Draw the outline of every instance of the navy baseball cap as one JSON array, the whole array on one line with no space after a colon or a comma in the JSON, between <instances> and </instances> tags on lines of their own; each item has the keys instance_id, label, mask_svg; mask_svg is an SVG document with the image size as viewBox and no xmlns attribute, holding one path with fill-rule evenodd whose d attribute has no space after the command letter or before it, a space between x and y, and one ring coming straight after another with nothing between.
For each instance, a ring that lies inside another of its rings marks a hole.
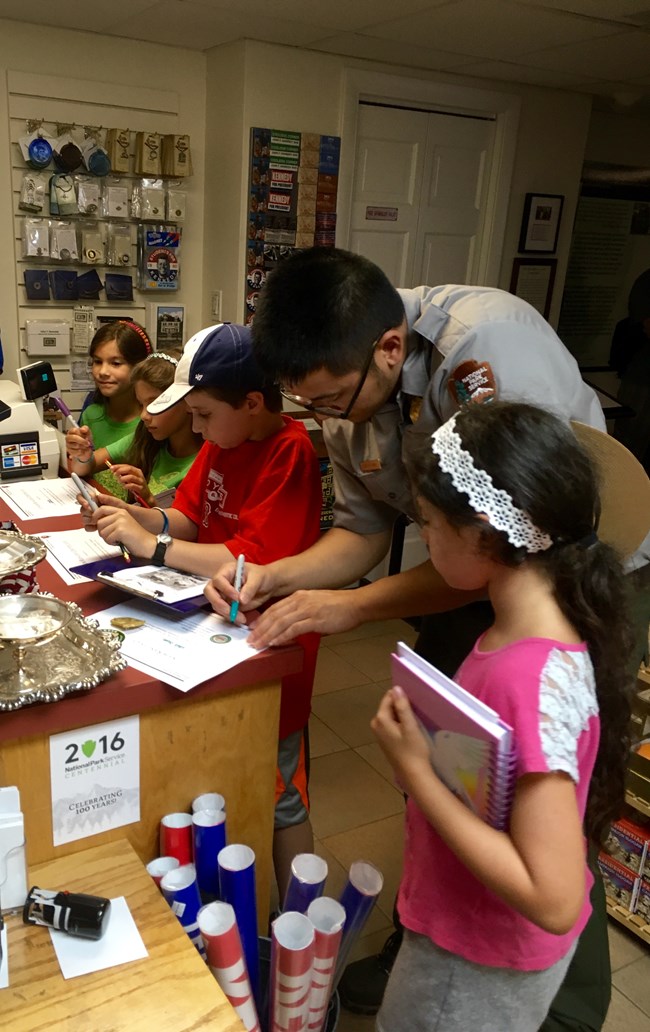
<instances>
[{"instance_id":1,"label":"navy baseball cap","mask_svg":"<svg viewBox=\"0 0 650 1032\"><path fill-rule=\"evenodd\" d=\"M187 342L177 367L173 384L147 407L147 411L154 415L165 411L180 401L193 389L212 388L226 390L251 391L262 390L267 382L253 356L251 331L249 327L230 323L222 323L202 329Z\"/></svg>"}]
</instances>

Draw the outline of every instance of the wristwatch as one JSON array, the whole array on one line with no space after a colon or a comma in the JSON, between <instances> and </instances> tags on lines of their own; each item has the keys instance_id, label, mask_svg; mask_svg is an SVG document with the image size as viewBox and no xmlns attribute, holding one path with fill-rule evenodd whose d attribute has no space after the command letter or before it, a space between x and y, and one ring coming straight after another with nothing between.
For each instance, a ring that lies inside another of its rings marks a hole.
<instances>
[{"instance_id":1,"label":"wristwatch","mask_svg":"<svg viewBox=\"0 0 650 1032\"><path fill-rule=\"evenodd\" d=\"M150 562L155 565L159 566L163 566L167 549L172 542L172 536L164 532L157 535L156 540L157 542L155 550L151 558Z\"/></svg>"}]
</instances>

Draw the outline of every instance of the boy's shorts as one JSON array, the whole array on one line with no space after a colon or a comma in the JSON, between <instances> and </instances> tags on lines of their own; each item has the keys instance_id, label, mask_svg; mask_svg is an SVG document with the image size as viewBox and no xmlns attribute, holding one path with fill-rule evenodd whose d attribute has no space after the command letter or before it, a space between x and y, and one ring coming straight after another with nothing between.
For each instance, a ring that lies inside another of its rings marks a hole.
<instances>
[{"instance_id":1,"label":"boy's shorts","mask_svg":"<svg viewBox=\"0 0 650 1032\"><path fill-rule=\"evenodd\" d=\"M306 727L281 739L278 746L278 762L276 772L275 811L274 829L281 829L301 824L309 818L309 797L308 792L309 770L309 753L308 728Z\"/></svg>"}]
</instances>

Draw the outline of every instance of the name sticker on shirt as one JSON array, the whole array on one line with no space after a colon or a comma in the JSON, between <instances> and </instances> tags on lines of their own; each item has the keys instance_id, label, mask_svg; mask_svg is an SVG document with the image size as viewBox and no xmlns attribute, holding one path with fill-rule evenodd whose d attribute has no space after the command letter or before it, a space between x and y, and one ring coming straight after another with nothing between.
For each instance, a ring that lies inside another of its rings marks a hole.
<instances>
[{"instance_id":1,"label":"name sticker on shirt","mask_svg":"<svg viewBox=\"0 0 650 1032\"><path fill-rule=\"evenodd\" d=\"M368 459L360 462L359 466L360 472L365 473L375 472L381 470L382 467L379 459Z\"/></svg>"},{"instance_id":2,"label":"name sticker on shirt","mask_svg":"<svg viewBox=\"0 0 650 1032\"><path fill-rule=\"evenodd\" d=\"M497 384L491 366L488 362L479 362L475 360L469 360L462 363L451 372L448 383L448 390L459 406L468 403L485 403L497 399Z\"/></svg>"}]
</instances>

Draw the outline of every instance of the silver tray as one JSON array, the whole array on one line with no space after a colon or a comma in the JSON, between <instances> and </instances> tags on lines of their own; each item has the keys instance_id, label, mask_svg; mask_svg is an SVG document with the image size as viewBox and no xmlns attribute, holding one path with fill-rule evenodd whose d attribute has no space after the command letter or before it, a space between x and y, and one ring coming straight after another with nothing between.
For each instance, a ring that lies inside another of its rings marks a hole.
<instances>
[{"instance_id":1,"label":"silver tray","mask_svg":"<svg viewBox=\"0 0 650 1032\"><path fill-rule=\"evenodd\" d=\"M25 535L18 531L10 531L0 530L0 581L5 577L35 566L45 558L47 549L43 541L36 537Z\"/></svg>"},{"instance_id":2,"label":"silver tray","mask_svg":"<svg viewBox=\"0 0 650 1032\"><path fill-rule=\"evenodd\" d=\"M72 603L64 603L70 614L66 624L41 643L18 646L17 642L7 641L0 643L0 711L11 711L33 703L56 701L74 692L89 690L119 671L127 665L119 650L121 638L117 633L99 629L96 621L84 617L79 607ZM22 596L26 598L54 598L44 593L40 596Z\"/></svg>"}]
</instances>

